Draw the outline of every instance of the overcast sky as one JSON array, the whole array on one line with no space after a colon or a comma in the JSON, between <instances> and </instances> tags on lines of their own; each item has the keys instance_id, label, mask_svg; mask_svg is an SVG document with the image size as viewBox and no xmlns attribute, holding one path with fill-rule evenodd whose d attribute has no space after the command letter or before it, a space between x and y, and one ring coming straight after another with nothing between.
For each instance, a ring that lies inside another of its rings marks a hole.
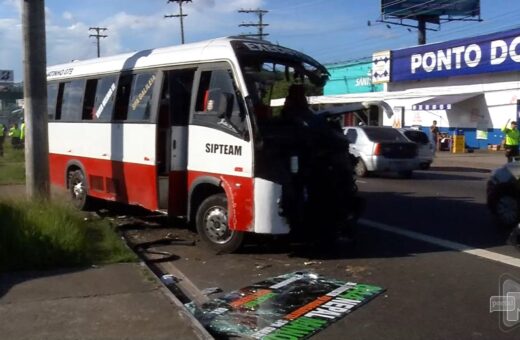
<instances>
[{"instance_id":1,"label":"overcast sky","mask_svg":"<svg viewBox=\"0 0 520 340\"><path fill-rule=\"evenodd\" d=\"M391 26L376 22L380 17L380 0L194 0L184 4L186 42L190 42L245 33L256 33L255 28L239 27L240 23L257 22L256 15L239 13L239 9L264 9L269 11L264 17L264 22L270 25L265 28L268 40L307 53L323 63L341 62L370 56L374 52L387 49L395 49L417 45L417 30L408 31L405 27ZM108 27L107 38L101 40L101 55L106 56L124 52L180 44L180 27L178 18L164 19L164 14L178 14L178 5L164 0L46 0L47 50L47 61L49 65L67 62L74 59L86 59L96 57L95 39L89 37L88 28L94 26ZM427 31L428 42L437 42L519 27L520 0L481 0L483 22L464 22L443 24L439 32ZM21 0L0 0L0 69L15 70L15 81L22 81Z\"/></svg>"}]
</instances>

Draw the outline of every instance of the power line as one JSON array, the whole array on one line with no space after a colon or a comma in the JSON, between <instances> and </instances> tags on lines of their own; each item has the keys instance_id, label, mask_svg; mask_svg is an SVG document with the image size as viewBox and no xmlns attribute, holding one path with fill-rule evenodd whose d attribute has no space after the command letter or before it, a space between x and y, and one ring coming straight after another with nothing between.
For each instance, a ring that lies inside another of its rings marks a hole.
<instances>
[{"instance_id":1,"label":"power line","mask_svg":"<svg viewBox=\"0 0 520 340\"><path fill-rule=\"evenodd\" d=\"M240 13L252 13L257 15L258 17L258 22L256 23L243 23L238 26L241 27L257 27L258 29L258 33L256 34L242 34L242 36L251 37L257 37L262 40L264 40L264 37L268 36L269 34L263 31L264 27L268 26L270 25L263 22L263 18L264 14L268 13L270 11L259 9L242 9L237 11Z\"/></svg>"},{"instance_id":2,"label":"power line","mask_svg":"<svg viewBox=\"0 0 520 340\"><path fill-rule=\"evenodd\" d=\"M193 2L190 0L168 0L167 3L174 2L178 3L179 7L179 14L165 15L164 14L164 18L178 18L180 19L181 39L181 44L185 43L184 35L184 31L183 18L187 16L187 14L183 14L183 10L182 7L183 3Z\"/></svg>"},{"instance_id":3,"label":"power line","mask_svg":"<svg viewBox=\"0 0 520 340\"><path fill-rule=\"evenodd\" d=\"M109 29L105 27L91 27L90 26L89 31L93 31L97 32L94 34L90 34L89 37L95 37L97 41L97 56L99 59L100 55L100 38L105 38L108 36L99 33L105 31Z\"/></svg>"}]
</instances>

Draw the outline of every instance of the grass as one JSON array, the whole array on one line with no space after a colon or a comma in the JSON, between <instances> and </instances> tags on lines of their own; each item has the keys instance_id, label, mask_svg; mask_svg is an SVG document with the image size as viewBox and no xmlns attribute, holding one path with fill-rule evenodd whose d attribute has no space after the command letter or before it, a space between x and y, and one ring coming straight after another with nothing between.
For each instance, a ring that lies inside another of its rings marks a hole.
<instances>
[{"instance_id":1,"label":"grass","mask_svg":"<svg viewBox=\"0 0 520 340\"><path fill-rule=\"evenodd\" d=\"M136 261L137 257L127 248L108 221L99 219L93 220L87 219L84 214L71 207L59 203L41 202L37 203L25 201L5 201L0 201L0 272L20 270L45 269L82 266L94 264L101 264Z\"/></svg>"},{"instance_id":2,"label":"grass","mask_svg":"<svg viewBox=\"0 0 520 340\"><path fill-rule=\"evenodd\" d=\"M6 138L4 142L4 156L0 158L0 185L13 184L21 184L25 183L25 158L23 149L15 149L11 146L10 139Z\"/></svg>"}]
</instances>

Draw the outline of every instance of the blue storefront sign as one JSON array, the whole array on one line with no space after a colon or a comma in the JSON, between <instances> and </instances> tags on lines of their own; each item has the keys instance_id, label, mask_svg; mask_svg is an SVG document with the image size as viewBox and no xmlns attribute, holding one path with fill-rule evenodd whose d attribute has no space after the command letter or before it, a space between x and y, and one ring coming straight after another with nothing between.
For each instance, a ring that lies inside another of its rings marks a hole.
<instances>
[{"instance_id":1,"label":"blue storefront sign","mask_svg":"<svg viewBox=\"0 0 520 340\"><path fill-rule=\"evenodd\" d=\"M412 80L441 78L468 75L498 72L515 71L520 71L520 28L508 31L439 43L392 51L391 74L391 82L407 81Z\"/></svg>"}]
</instances>

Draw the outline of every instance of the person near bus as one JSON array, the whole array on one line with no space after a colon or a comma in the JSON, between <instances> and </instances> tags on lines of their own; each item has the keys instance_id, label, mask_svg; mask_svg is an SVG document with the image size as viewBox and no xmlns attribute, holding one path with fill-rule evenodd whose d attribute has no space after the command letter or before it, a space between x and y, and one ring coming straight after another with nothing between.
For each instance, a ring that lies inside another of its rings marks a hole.
<instances>
[{"instance_id":1,"label":"person near bus","mask_svg":"<svg viewBox=\"0 0 520 340\"><path fill-rule=\"evenodd\" d=\"M23 120L20 126L20 138L21 146L23 146L25 138L25 123Z\"/></svg>"},{"instance_id":2,"label":"person near bus","mask_svg":"<svg viewBox=\"0 0 520 340\"><path fill-rule=\"evenodd\" d=\"M439 129L437 125L437 121L435 120L433 120L432 124L430 127L430 131L432 140L434 144L434 149L436 150L438 149L439 137L439 133L440 133Z\"/></svg>"},{"instance_id":3,"label":"person near bus","mask_svg":"<svg viewBox=\"0 0 520 340\"><path fill-rule=\"evenodd\" d=\"M3 147L5 136L5 127L1 122L0 125L0 157L3 157L4 153L4 147Z\"/></svg>"},{"instance_id":4,"label":"person near bus","mask_svg":"<svg viewBox=\"0 0 520 340\"><path fill-rule=\"evenodd\" d=\"M11 144L13 147L14 148L18 148L20 144L20 138L21 132L16 123L14 123L9 130L8 135L11 139Z\"/></svg>"},{"instance_id":5,"label":"person near bus","mask_svg":"<svg viewBox=\"0 0 520 340\"><path fill-rule=\"evenodd\" d=\"M507 158L508 162L512 162L514 158L518 156L519 154L520 132L517 127L517 121L512 121L509 129L508 126L510 120L509 118L502 130L505 135L505 155Z\"/></svg>"}]
</instances>

